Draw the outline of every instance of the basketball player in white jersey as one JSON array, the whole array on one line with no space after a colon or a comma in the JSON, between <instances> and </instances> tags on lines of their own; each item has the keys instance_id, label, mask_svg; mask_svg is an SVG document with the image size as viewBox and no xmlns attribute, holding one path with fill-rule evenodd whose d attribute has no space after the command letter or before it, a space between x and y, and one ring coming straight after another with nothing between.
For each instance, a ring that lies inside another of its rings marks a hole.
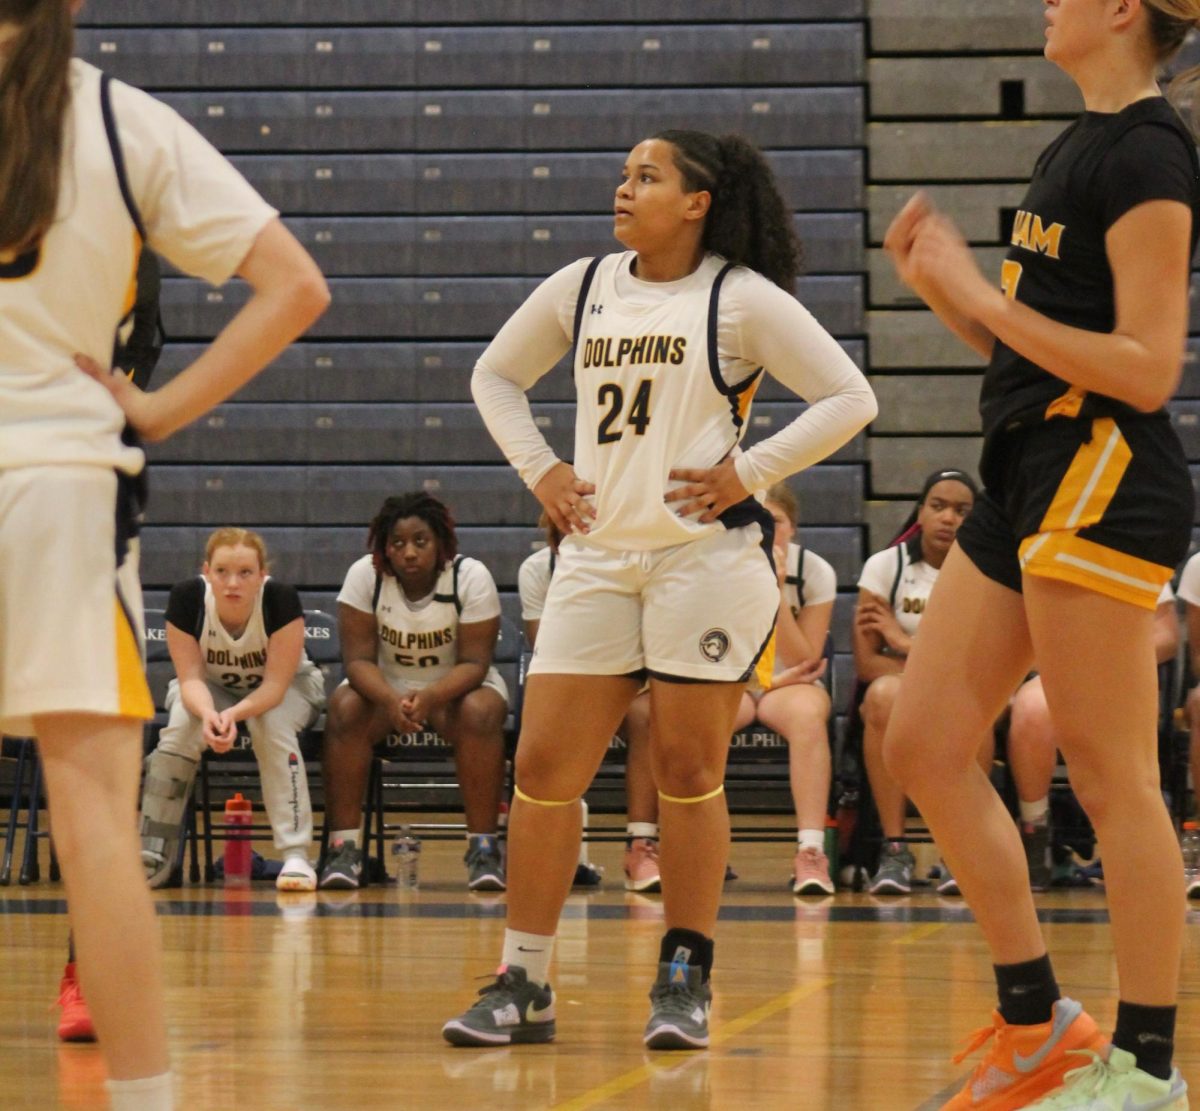
<instances>
[{"instance_id":1,"label":"basketball player in white jersey","mask_svg":"<svg viewBox=\"0 0 1200 1111\"><path fill-rule=\"evenodd\" d=\"M976 485L967 473L953 469L932 472L924 481L907 538L869 557L860 574L853 632L856 675L864 691L858 711L862 722L865 766L884 837L878 868L868 887L873 894L910 894L915 860L904 841L906 796L885 769L881 753L884 734L902 679L905 663L930 593L959 528L974 504ZM938 886L941 894L958 894L948 872ZM990 766L992 749L990 733L980 740Z\"/></svg>"},{"instance_id":2,"label":"basketball player in white jersey","mask_svg":"<svg viewBox=\"0 0 1200 1111\"><path fill-rule=\"evenodd\" d=\"M327 304L328 293L317 267L245 181L172 109L72 58L74 4L66 0L0 0L0 731L37 736L76 942L79 974L103 1049L114 1111L156 1111L173 1106L161 985L161 946L139 858L135 808L144 721L154 712L140 660L140 595L132 546L131 482L145 465L142 451L121 441L126 420L146 439L162 439L230 395L308 327ZM143 243L183 270L220 285L237 272L253 287L251 299L197 361L162 389L147 394L109 366L118 325L131 307L134 274Z\"/></svg>"},{"instance_id":3,"label":"basketball player in white jersey","mask_svg":"<svg viewBox=\"0 0 1200 1111\"><path fill-rule=\"evenodd\" d=\"M323 889L356 888L360 883L364 846L359 844L363 799L374 745L390 732L411 733L432 727L451 745L464 805L468 844L465 860L471 891L504 890L504 872L497 832L504 768L503 724L507 713L507 689L492 660L500 626L500 601L493 578L481 561L458 554L454 523L445 505L427 493L417 492L386 499L368 532L368 553L350 567L338 598L339 631L346 678L330 698L322 761L330 839L319 882Z\"/></svg>"},{"instance_id":4,"label":"basketball player in white jersey","mask_svg":"<svg viewBox=\"0 0 1200 1111\"><path fill-rule=\"evenodd\" d=\"M771 644L780 593L770 557L773 521L753 495L834 451L874 416L877 407L865 377L791 294L799 259L791 219L761 153L740 137L672 130L638 143L626 161L615 196L615 235L628 251L571 264L547 279L503 327L474 370L473 395L494 438L564 535L527 684L509 831L509 919L498 977L468 1012L443 1026L444 1037L458 1045L549 1041L556 1031L548 968L557 921L573 875L580 834L580 797L592 779L609 739L647 674L650 678L652 762L660 799L660 856L666 928L644 1041L657 1049L707 1046L713 937L728 853L729 827L722 780L732 725L745 683ZM574 343L577 400L574 466L556 459L532 417L525 393ZM744 454L736 451L763 368L811 403L793 423Z\"/></svg>"},{"instance_id":5,"label":"basketball player in white jersey","mask_svg":"<svg viewBox=\"0 0 1200 1111\"><path fill-rule=\"evenodd\" d=\"M308 857L313 827L311 803L298 735L314 723L324 706L324 678L304 651L304 614L297 589L268 576L266 544L258 534L241 528L220 528L207 539L202 575L174 585L166 609L166 642L177 674L165 695L169 719L146 763L141 824L143 864L152 889L167 884L175 863L185 809L199 761L207 747L220 754L232 748L240 721L246 723L260 771L264 804L283 863L275 885L282 891L314 891L317 877Z\"/></svg>"},{"instance_id":6,"label":"basketball player in white jersey","mask_svg":"<svg viewBox=\"0 0 1200 1111\"><path fill-rule=\"evenodd\" d=\"M832 769L828 722L832 710L824 652L837 590L836 572L828 562L807 547L794 542L799 504L787 484L779 483L767 490L764 505L776 524L773 557L780 595L775 631L774 671L764 676L756 674L744 694L733 727L738 731L756 720L783 736L788 744L790 784L798 821L798 840L791 885L795 895L826 895L835 892L829 862L824 850L825 822L828 808Z\"/></svg>"}]
</instances>

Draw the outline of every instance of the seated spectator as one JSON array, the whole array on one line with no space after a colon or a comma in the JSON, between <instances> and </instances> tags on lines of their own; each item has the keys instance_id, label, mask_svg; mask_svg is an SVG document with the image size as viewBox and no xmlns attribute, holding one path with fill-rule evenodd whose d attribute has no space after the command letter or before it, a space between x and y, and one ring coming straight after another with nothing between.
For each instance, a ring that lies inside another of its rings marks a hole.
<instances>
[{"instance_id":1,"label":"seated spectator","mask_svg":"<svg viewBox=\"0 0 1200 1111\"><path fill-rule=\"evenodd\" d=\"M834 893L824 839L832 770L828 731L831 706L824 650L837 591L836 572L826 560L795 541L798 516L797 499L786 484L780 483L768 489L763 502L775 521L774 559L780 590L780 603L775 632L774 668L770 686L765 688L756 675L747 686L734 724L737 731L756 721L782 735L788 743L790 782L798 823L798 845L793 867L792 888L795 895Z\"/></svg>"},{"instance_id":2,"label":"seated spectator","mask_svg":"<svg viewBox=\"0 0 1200 1111\"><path fill-rule=\"evenodd\" d=\"M260 770L264 803L283 864L276 883L280 891L314 891L317 877L307 857L312 840L312 811L298 734L316 720L325 701L321 671L305 656L303 611L296 589L268 576L267 548L258 534L239 528L221 528L208 537L201 575L173 585L166 609L166 642L176 673L165 696L169 719L146 763L141 824L143 862L151 888L166 884L174 867L183 816L199 760L207 747L220 754L232 748L241 722L245 723Z\"/></svg>"},{"instance_id":3,"label":"seated spectator","mask_svg":"<svg viewBox=\"0 0 1200 1111\"><path fill-rule=\"evenodd\" d=\"M1044 891L1051 883L1053 876L1051 854L1052 830L1050 824L1049 793L1058 754L1058 740L1040 677L1035 674L1022 684L1013 698L1007 744L1007 757L1017 789L1021 835L1033 890ZM1155 618L1154 637L1156 660L1160 664L1175 657L1179 644L1179 625L1172 591L1169 582L1160 594ZM1195 751L1195 736L1193 732L1193 755Z\"/></svg>"},{"instance_id":4,"label":"seated spectator","mask_svg":"<svg viewBox=\"0 0 1200 1111\"><path fill-rule=\"evenodd\" d=\"M338 598L339 631L346 678L330 697L323 754L329 845L320 878L321 889L359 887L363 856L360 844L363 798L375 744L391 732L406 734L434 728L451 747L464 805L468 844L465 860L470 890L503 890L506 883L496 828L504 774L503 726L507 712L507 689L492 661L500 627L500 603L494 580L480 560L458 555L455 525L446 505L421 491L387 498L367 531L368 553L351 565Z\"/></svg>"},{"instance_id":5,"label":"seated spectator","mask_svg":"<svg viewBox=\"0 0 1200 1111\"><path fill-rule=\"evenodd\" d=\"M904 840L907 800L902 790L886 770L882 755L883 736L900 686L906 660L932 587L960 526L974 505L976 485L969 475L956 469L932 472L924 482L910 528L901 532L902 540L869 558L862 569L853 630L854 659L858 680L865 689L860 706L865 763L884 838L879 864L868 890L875 894L909 894L915 861ZM937 890L944 894L958 893L952 878L945 869ZM991 761L992 737L981 738L981 760Z\"/></svg>"},{"instance_id":6,"label":"seated spectator","mask_svg":"<svg viewBox=\"0 0 1200 1111\"><path fill-rule=\"evenodd\" d=\"M623 864L626 890L647 893L661 890L658 856L658 796L651 769L649 749L649 724L650 712L648 692L644 689L634 698L617 732L626 743L627 838ZM524 560L519 570L518 583L526 640L532 649L535 643L562 536L543 513L538 522L547 535L547 545Z\"/></svg>"}]
</instances>

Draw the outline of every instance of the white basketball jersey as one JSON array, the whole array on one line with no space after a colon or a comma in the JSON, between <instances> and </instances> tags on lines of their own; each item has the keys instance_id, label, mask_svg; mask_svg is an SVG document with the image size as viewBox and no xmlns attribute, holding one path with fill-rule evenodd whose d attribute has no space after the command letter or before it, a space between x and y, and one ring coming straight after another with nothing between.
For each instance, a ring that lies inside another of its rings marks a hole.
<instances>
[{"instance_id":1,"label":"white basketball jersey","mask_svg":"<svg viewBox=\"0 0 1200 1111\"><path fill-rule=\"evenodd\" d=\"M740 440L761 370L733 387L726 386L720 373L716 344L716 316L720 284L730 267L720 256L708 254L694 273L672 285L670 295L655 303L634 304L618 295L617 274L636 258L632 252L601 257L577 306L575 369L577 404L574 468L581 479L595 484L597 519L589 535L592 542L611 549L650 550L686 543L726 526L678 517L676 504L662 501L666 491L681 484L667 480L671 468L709 468L723 460ZM726 519L728 525L747 523L743 513Z\"/></svg>"},{"instance_id":2,"label":"white basketball jersey","mask_svg":"<svg viewBox=\"0 0 1200 1111\"><path fill-rule=\"evenodd\" d=\"M234 694L243 695L261 685L265 672L269 637L266 631L263 609L264 586L260 588L250 618L240 636L234 637L225 629L218 616L215 597L211 586L205 579L204 614L199 640L207 678L210 682ZM295 675L300 676L318 670L303 652Z\"/></svg>"},{"instance_id":3,"label":"white basketball jersey","mask_svg":"<svg viewBox=\"0 0 1200 1111\"><path fill-rule=\"evenodd\" d=\"M63 168L56 219L38 249L18 258L0 259L0 288L4 297L0 318L0 406L4 435L0 437L0 468L47 462L102 464L135 473L143 466L142 451L122 445L119 438L125 419L104 387L84 377L71 360L76 351L89 355L105 366L111 356L116 325L133 306L136 268L142 242L121 187L101 105L99 71L76 60L70 70L71 101L65 126Z\"/></svg>"},{"instance_id":4,"label":"white basketball jersey","mask_svg":"<svg viewBox=\"0 0 1200 1111\"><path fill-rule=\"evenodd\" d=\"M423 687L449 673L456 664L460 607L457 590L457 578L463 556L459 556L439 573L432 596L415 605L407 600L397 579L390 574L381 577L374 609L378 634L378 664L386 679L395 686Z\"/></svg>"}]
</instances>

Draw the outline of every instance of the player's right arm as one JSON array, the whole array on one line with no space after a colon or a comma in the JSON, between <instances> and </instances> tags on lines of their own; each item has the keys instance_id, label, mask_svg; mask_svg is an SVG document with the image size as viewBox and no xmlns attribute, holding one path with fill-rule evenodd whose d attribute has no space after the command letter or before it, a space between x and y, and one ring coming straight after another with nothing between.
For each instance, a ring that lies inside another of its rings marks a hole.
<instances>
[{"instance_id":1,"label":"player's right arm","mask_svg":"<svg viewBox=\"0 0 1200 1111\"><path fill-rule=\"evenodd\" d=\"M579 260L547 277L504 325L477 362L471 384L473 398L493 439L546 511L553 523L564 533L586 532L595 512L585 496L594 493L594 486L579 479L572 466L559 460L535 422L525 393L571 348L574 311L587 260Z\"/></svg>"},{"instance_id":2,"label":"player's right arm","mask_svg":"<svg viewBox=\"0 0 1200 1111\"><path fill-rule=\"evenodd\" d=\"M183 271L220 287L236 273L250 285L253 295L196 361L161 389L143 393L123 375L98 366L92 358L78 356L79 366L107 388L145 440L160 440L204 414L251 379L315 321L329 304L329 291L317 265L261 197L212 145L170 107L135 88L113 81L111 93L129 184L150 248Z\"/></svg>"}]
</instances>

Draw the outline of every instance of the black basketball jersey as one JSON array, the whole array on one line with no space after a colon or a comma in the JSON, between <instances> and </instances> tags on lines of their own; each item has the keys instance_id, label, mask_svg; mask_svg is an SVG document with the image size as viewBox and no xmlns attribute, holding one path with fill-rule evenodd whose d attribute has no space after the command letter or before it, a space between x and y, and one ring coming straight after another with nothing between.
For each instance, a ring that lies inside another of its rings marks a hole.
<instances>
[{"instance_id":1,"label":"black basketball jersey","mask_svg":"<svg viewBox=\"0 0 1200 1111\"><path fill-rule=\"evenodd\" d=\"M1117 113L1085 112L1041 154L1036 164L1028 190L1014 220L1010 249L1002 266L1001 283L1007 295L1065 325L1096 332L1111 332L1115 322L1114 284L1105 248L1105 234L1120 217L1141 202L1159 199L1178 200L1192 208L1191 248L1194 252L1200 228L1200 172L1195 143L1180 117L1164 97L1140 99ZM1136 411L1117 400L1072 387L997 340L983 383L980 406L984 433L1059 416L1133 415Z\"/></svg>"}]
</instances>

